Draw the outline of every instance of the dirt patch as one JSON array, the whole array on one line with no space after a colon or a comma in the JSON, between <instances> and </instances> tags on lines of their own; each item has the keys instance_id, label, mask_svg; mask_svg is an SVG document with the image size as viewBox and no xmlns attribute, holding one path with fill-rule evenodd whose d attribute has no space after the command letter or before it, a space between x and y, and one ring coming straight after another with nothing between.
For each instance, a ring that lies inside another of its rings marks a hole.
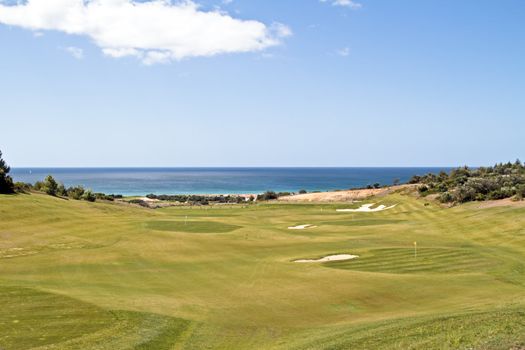
<instances>
[{"instance_id":1,"label":"dirt patch","mask_svg":"<svg viewBox=\"0 0 525 350\"><path fill-rule=\"evenodd\" d=\"M413 187L413 185L402 185L398 186L394 186L377 189L364 189L348 190L329 192L327 192L300 194L280 197L278 200L284 202L350 202L365 199L374 196L384 196L399 190L405 189Z\"/></svg>"},{"instance_id":2,"label":"dirt patch","mask_svg":"<svg viewBox=\"0 0 525 350\"><path fill-rule=\"evenodd\" d=\"M525 201L516 201L509 198L506 199L496 200L481 202L478 206L479 209L493 208L496 207L504 207L508 206L515 207L525 207Z\"/></svg>"}]
</instances>

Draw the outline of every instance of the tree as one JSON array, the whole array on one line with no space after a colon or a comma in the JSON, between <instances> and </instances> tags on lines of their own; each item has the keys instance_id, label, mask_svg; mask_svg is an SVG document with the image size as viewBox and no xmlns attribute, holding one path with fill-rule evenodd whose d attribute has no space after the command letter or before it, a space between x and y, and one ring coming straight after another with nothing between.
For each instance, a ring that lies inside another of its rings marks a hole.
<instances>
[{"instance_id":1,"label":"tree","mask_svg":"<svg viewBox=\"0 0 525 350\"><path fill-rule=\"evenodd\" d=\"M58 188L58 184L54 178L50 175L48 175L45 179L43 185L43 189L48 195L55 196L57 195Z\"/></svg>"},{"instance_id":2,"label":"tree","mask_svg":"<svg viewBox=\"0 0 525 350\"><path fill-rule=\"evenodd\" d=\"M67 191L63 183L59 183L57 189L57 195L63 197L67 197Z\"/></svg>"},{"instance_id":3,"label":"tree","mask_svg":"<svg viewBox=\"0 0 525 350\"><path fill-rule=\"evenodd\" d=\"M6 164L2 157L2 153L0 150L0 193L7 194L13 193L14 191L14 186L12 178L8 175L10 171L10 167Z\"/></svg>"}]
</instances>

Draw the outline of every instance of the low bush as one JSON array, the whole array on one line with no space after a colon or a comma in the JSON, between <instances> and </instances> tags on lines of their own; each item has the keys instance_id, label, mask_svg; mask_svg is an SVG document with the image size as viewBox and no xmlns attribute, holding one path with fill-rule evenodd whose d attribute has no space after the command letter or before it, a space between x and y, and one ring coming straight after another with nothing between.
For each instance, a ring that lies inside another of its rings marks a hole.
<instances>
[{"instance_id":1,"label":"low bush","mask_svg":"<svg viewBox=\"0 0 525 350\"><path fill-rule=\"evenodd\" d=\"M266 191L266 192L258 196L258 200L263 201L274 200L279 198L277 197L279 197L277 193L273 191Z\"/></svg>"},{"instance_id":2,"label":"low bush","mask_svg":"<svg viewBox=\"0 0 525 350\"><path fill-rule=\"evenodd\" d=\"M87 190L87 192L86 190L82 196L82 199L89 202L95 202L96 200L96 196L91 192L93 191Z\"/></svg>"},{"instance_id":3,"label":"low bush","mask_svg":"<svg viewBox=\"0 0 525 350\"><path fill-rule=\"evenodd\" d=\"M25 193L29 192L33 189L33 185L29 183L20 182L16 182L15 184L14 182L14 191L20 193Z\"/></svg>"},{"instance_id":4,"label":"low bush","mask_svg":"<svg viewBox=\"0 0 525 350\"><path fill-rule=\"evenodd\" d=\"M69 187L67 190L67 195L68 197L76 200L80 200L84 194L85 191L83 187L81 186L76 186L74 187Z\"/></svg>"},{"instance_id":5,"label":"low bush","mask_svg":"<svg viewBox=\"0 0 525 350\"><path fill-rule=\"evenodd\" d=\"M479 201L501 199L514 197L519 198L525 197L525 166L520 160L513 163L501 163L491 167L484 167L473 169L466 167L454 169L448 174L444 172L437 174L417 175L412 177L408 183L419 184L418 191L425 195L435 193L439 194L438 198L441 202L448 203L463 203L473 201Z\"/></svg>"}]
</instances>

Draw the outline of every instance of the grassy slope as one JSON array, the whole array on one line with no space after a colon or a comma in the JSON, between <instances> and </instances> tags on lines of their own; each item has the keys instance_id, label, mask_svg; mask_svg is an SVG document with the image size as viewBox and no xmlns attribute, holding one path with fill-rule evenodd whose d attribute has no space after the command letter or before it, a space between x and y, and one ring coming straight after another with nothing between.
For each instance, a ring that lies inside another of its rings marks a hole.
<instances>
[{"instance_id":1,"label":"grassy slope","mask_svg":"<svg viewBox=\"0 0 525 350\"><path fill-rule=\"evenodd\" d=\"M254 206L216 207L208 209L167 208L156 211L110 204L67 201L40 195L0 196L0 309L9 311L0 315L0 348L13 349L192 349L211 348L346 349L467 348L508 349L515 343L525 342L525 317L520 310L525 304L525 208L476 209L476 203L450 209L442 209L407 196L393 195L381 199L385 204L400 203L395 209L377 213L335 213L336 205L279 204ZM318 265L290 263L292 259L317 257L332 253L360 254L359 260ZM318 228L292 232L287 226L313 223ZM418 241L419 253L417 260L413 256L413 241Z\"/></svg>"}]
</instances>

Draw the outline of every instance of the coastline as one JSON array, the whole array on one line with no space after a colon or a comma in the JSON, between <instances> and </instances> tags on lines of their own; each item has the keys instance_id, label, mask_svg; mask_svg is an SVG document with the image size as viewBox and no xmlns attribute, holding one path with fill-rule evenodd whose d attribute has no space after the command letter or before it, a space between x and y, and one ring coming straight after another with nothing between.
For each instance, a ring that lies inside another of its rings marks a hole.
<instances>
[{"instance_id":1,"label":"coastline","mask_svg":"<svg viewBox=\"0 0 525 350\"><path fill-rule=\"evenodd\" d=\"M442 170L446 171L451 168L429 167L395 167L367 168L351 167L329 168L207 168L16 168L11 169L14 180L32 184L43 179L48 175L52 175L56 180L67 187L80 185L95 192L110 194L120 194L127 197L145 196L149 194L164 195L242 195L259 194L268 191L297 193L302 189L310 193L317 191L323 192L363 188L377 183L383 186L392 185L396 179L401 183L405 183L415 174L437 173Z\"/></svg>"}]
</instances>

